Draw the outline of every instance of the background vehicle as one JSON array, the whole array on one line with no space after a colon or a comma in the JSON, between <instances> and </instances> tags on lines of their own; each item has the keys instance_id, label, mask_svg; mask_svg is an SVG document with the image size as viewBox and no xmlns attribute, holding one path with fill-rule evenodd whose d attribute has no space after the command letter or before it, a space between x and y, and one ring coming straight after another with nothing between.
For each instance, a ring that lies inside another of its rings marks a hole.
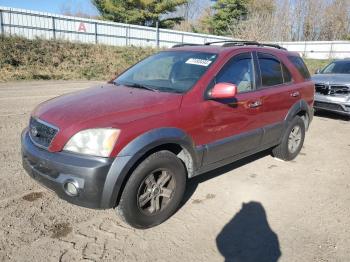
<instances>
[{"instance_id":1,"label":"background vehicle","mask_svg":"<svg viewBox=\"0 0 350 262\"><path fill-rule=\"evenodd\" d=\"M31 176L55 191L60 197L72 203L93 208L116 208L121 217L134 227L145 228L154 226L166 220L176 211L182 199L188 179L263 150L271 148L276 157L286 160L293 160L301 150L307 129L313 116L314 85L300 56L275 45L265 45L255 42L222 42L220 47L210 44L198 46L180 46L149 57L129 69L112 83L60 97L39 105L32 114L29 127L22 133L22 146L23 166Z\"/></svg>"},{"instance_id":2,"label":"background vehicle","mask_svg":"<svg viewBox=\"0 0 350 262\"><path fill-rule=\"evenodd\" d=\"M345 115L350 117L350 59L344 59L340 60L336 60L327 65L325 68L316 71L317 74L312 77L312 79L315 83L316 90L314 107L318 110L323 110L335 112L339 114Z\"/></svg>"}]
</instances>

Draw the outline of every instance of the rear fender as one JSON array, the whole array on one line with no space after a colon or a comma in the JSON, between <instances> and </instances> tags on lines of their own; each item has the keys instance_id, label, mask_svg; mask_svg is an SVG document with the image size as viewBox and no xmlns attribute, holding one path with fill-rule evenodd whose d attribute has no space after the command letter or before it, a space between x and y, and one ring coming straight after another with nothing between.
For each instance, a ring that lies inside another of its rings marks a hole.
<instances>
[{"instance_id":1,"label":"rear fender","mask_svg":"<svg viewBox=\"0 0 350 262\"><path fill-rule=\"evenodd\" d=\"M313 118L313 111L312 107L309 106L306 101L302 99L295 103L288 112L285 118L285 126L284 128L286 129L291 121L292 121L294 117L302 112L305 112L306 114L306 119L303 120L308 122L304 124L307 130L309 126L309 125Z\"/></svg>"}]
</instances>

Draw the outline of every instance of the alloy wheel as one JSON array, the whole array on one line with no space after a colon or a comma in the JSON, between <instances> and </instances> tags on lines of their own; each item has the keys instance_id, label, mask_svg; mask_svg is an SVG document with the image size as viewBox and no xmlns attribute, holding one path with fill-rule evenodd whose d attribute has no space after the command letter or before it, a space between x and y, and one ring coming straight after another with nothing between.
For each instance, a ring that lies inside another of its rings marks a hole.
<instances>
[{"instance_id":1,"label":"alloy wheel","mask_svg":"<svg viewBox=\"0 0 350 262\"><path fill-rule=\"evenodd\" d=\"M147 176L141 184L138 191L137 197L137 201L139 209L144 213L148 215L153 215L163 210L167 206L171 199L173 195L175 188L175 180L172 173L168 170L163 169L159 169L154 171Z\"/></svg>"}]
</instances>

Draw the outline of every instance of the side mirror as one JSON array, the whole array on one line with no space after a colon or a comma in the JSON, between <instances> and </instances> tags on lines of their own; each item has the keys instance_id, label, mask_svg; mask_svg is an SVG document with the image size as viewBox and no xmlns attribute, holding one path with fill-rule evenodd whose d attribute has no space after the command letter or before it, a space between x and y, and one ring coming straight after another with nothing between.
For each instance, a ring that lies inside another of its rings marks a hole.
<instances>
[{"instance_id":1,"label":"side mirror","mask_svg":"<svg viewBox=\"0 0 350 262\"><path fill-rule=\"evenodd\" d=\"M319 74L321 71L321 69L316 69L315 74Z\"/></svg>"},{"instance_id":2,"label":"side mirror","mask_svg":"<svg viewBox=\"0 0 350 262\"><path fill-rule=\"evenodd\" d=\"M236 96L237 92L237 86L233 84L229 83L217 83L213 88L208 94L211 99L224 99L233 98Z\"/></svg>"}]
</instances>

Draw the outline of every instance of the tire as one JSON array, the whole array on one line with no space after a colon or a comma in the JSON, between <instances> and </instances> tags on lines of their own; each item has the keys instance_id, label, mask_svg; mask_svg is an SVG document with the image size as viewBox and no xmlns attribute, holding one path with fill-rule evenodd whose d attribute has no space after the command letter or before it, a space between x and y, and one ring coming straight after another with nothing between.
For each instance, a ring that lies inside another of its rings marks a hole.
<instances>
[{"instance_id":1,"label":"tire","mask_svg":"<svg viewBox=\"0 0 350 262\"><path fill-rule=\"evenodd\" d=\"M272 150L273 156L280 159L287 161L293 160L299 153L303 145L305 137L305 124L302 118L298 116L295 116L293 120L290 123L283 136L281 143ZM294 147L292 146L293 142L296 142L297 138L300 134L299 142L294 144ZM300 130L300 133L297 131L296 130ZM296 137L297 132L299 135L297 136Z\"/></svg>"},{"instance_id":2,"label":"tire","mask_svg":"<svg viewBox=\"0 0 350 262\"><path fill-rule=\"evenodd\" d=\"M158 225L166 220L175 213L184 195L186 184L186 171L184 165L176 155L168 151L160 151L150 155L138 165L129 178L122 193L119 204L116 209L119 216L127 223L133 227L141 229L149 228Z\"/></svg>"}]
</instances>

